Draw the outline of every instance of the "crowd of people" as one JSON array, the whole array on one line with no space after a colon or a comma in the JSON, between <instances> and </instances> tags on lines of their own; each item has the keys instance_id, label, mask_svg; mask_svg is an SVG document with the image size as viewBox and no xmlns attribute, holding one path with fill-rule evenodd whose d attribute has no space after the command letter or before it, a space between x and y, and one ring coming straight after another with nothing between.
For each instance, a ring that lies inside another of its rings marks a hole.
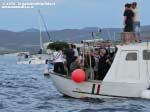
<instances>
[{"instance_id":1,"label":"crowd of people","mask_svg":"<svg viewBox=\"0 0 150 112\"><path fill-rule=\"evenodd\" d=\"M61 50L60 48L56 48L55 52L53 53L54 61L54 72L66 75L68 74L69 76L74 70L79 69L83 69L85 71L87 79L90 79L91 71L92 69L92 74L94 78L92 79L99 80L103 80L103 79L107 73L110 67L112 62L115 55L116 49L113 51L108 48L101 48L91 49L86 51L85 49L84 52L85 53L81 53L79 49L77 51L77 48L73 45L70 44L69 48L65 50Z\"/></svg>"},{"instance_id":2,"label":"crowd of people","mask_svg":"<svg viewBox=\"0 0 150 112\"><path fill-rule=\"evenodd\" d=\"M132 2L134 3L129 4L131 3L127 3L125 4L124 19L124 42L129 43L130 43L131 40L134 40L136 42L141 42L140 31L140 25L139 10L136 2Z\"/></svg>"},{"instance_id":3,"label":"crowd of people","mask_svg":"<svg viewBox=\"0 0 150 112\"><path fill-rule=\"evenodd\" d=\"M63 50L60 48L56 48L54 54L53 52L54 62L54 72L62 74L71 74L74 70L79 68L84 70L86 72L87 78L91 78L89 74L93 74L95 80L103 80L109 69L113 61L117 49L115 48L113 52L111 52L109 48L104 48L90 49L88 52L84 50L84 51L82 54L79 49L77 49L75 45L70 44L68 49L64 50ZM140 42L141 41L140 32L140 25L139 12L136 1L132 3L127 3L125 4L124 17L124 34L123 38L125 43L130 43L132 39L133 40L136 42Z\"/></svg>"}]
</instances>

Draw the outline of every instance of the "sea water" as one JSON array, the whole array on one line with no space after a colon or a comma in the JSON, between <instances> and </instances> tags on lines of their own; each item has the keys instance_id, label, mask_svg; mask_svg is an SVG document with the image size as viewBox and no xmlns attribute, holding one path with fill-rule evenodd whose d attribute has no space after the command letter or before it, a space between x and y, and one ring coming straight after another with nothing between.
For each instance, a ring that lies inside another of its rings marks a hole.
<instances>
[{"instance_id":1,"label":"sea water","mask_svg":"<svg viewBox=\"0 0 150 112\"><path fill-rule=\"evenodd\" d=\"M123 99L118 98L112 99L100 99L102 100L96 99L97 100L92 99L80 100L81 99L67 98L62 96L56 89L52 82L51 77L44 77L43 73L44 67L43 65L17 65L16 62L17 60L15 56L0 56L0 112L150 112L150 100L138 99L129 99L131 98Z\"/></svg>"}]
</instances>

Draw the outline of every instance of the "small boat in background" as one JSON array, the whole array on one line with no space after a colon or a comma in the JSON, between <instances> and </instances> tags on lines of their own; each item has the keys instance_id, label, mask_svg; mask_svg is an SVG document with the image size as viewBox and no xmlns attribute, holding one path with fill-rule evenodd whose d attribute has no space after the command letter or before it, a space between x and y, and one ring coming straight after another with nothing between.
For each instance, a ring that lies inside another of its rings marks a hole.
<instances>
[{"instance_id":1,"label":"small boat in background","mask_svg":"<svg viewBox=\"0 0 150 112\"><path fill-rule=\"evenodd\" d=\"M46 54L42 54L30 55L25 54L21 56L18 56L18 59L17 64L47 64L48 62L52 62L52 59L50 55Z\"/></svg>"},{"instance_id":2,"label":"small boat in background","mask_svg":"<svg viewBox=\"0 0 150 112\"><path fill-rule=\"evenodd\" d=\"M39 9L39 24L40 30L39 34L40 32L39 38L40 36L40 51L39 49L38 54L32 55L29 54L31 53L21 53L18 55L18 59L17 64L43 64L52 63L53 58L52 53L52 51L50 50L46 51L48 52L44 54L43 51L46 50L47 50L47 44L46 47L43 43L42 36L41 25L41 21L43 21L45 28L47 32L47 34L50 40L50 36L47 30L47 26L46 25L43 17ZM49 43L52 43L51 39Z\"/></svg>"}]
</instances>

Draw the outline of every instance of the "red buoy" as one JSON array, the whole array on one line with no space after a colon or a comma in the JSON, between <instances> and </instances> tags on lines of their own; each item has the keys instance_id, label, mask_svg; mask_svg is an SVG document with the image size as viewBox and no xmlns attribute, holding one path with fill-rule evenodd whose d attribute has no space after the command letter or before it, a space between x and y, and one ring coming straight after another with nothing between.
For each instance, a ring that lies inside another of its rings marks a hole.
<instances>
[{"instance_id":1,"label":"red buoy","mask_svg":"<svg viewBox=\"0 0 150 112\"><path fill-rule=\"evenodd\" d=\"M76 82L76 83L80 83L84 81L85 81L85 72L81 69L77 69L73 71L72 74L72 80Z\"/></svg>"}]
</instances>

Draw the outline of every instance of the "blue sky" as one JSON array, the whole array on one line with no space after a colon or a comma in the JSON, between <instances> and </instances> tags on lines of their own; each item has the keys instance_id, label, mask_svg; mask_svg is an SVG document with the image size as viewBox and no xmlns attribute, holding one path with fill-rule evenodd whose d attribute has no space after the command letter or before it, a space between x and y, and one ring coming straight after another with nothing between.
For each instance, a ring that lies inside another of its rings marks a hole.
<instances>
[{"instance_id":1,"label":"blue sky","mask_svg":"<svg viewBox=\"0 0 150 112\"><path fill-rule=\"evenodd\" d=\"M30 28L35 28L39 29L38 18L38 14L37 10L40 9L43 15L47 25L48 29L51 30L67 29L71 28L71 29L75 28L92 27L111 28L109 27L115 28L119 28L123 27L123 18L124 4L128 2L132 2L135 1L138 3L140 11L141 24L144 25L150 25L149 20L150 22L150 17L149 13L150 7L149 8L150 0L52 0L57 4L54 6L49 6L37 7L33 9L0 9L0 29L10 30L15 31L21 31ZM0 2L7 1L18 1L16 0L1 0ZM24 1L28 1L26 2L33 1L37 1L35 0L21 0ZM40 0L43 1L49 1L47 0ZM44 30L44 28L42 25L42 29Z\"/></svg>"}]
</instances>

